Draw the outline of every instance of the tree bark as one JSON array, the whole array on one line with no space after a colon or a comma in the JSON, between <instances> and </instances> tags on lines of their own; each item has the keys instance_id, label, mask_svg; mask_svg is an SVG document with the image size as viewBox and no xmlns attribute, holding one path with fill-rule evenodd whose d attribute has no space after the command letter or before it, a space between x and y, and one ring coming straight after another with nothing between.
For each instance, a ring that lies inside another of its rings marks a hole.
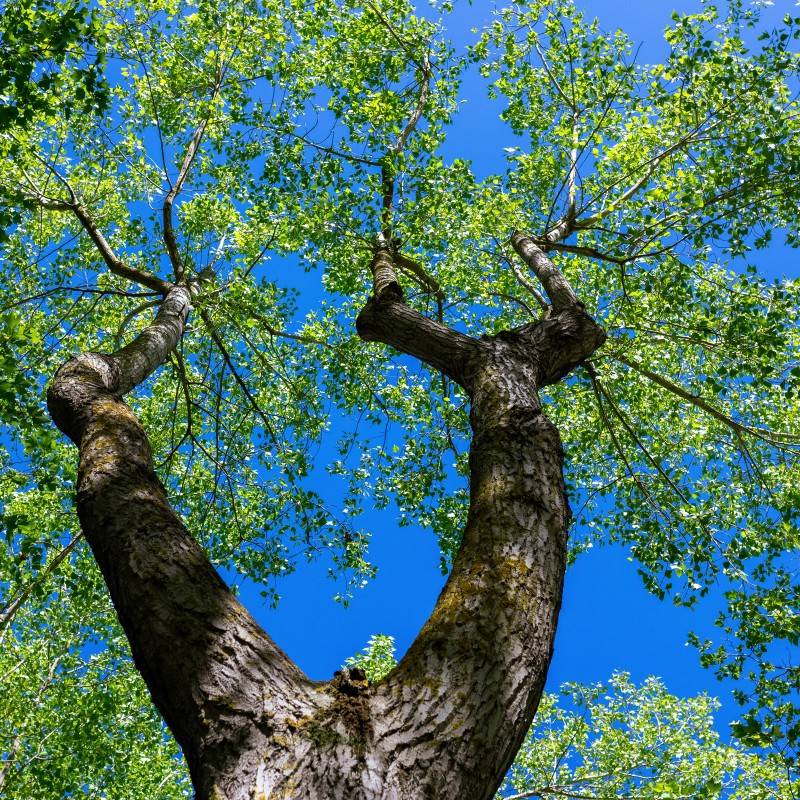
<instances>
[{"instance_id":1,"label":"tree bark","mask_svg":"<svg viewBox=\"0 0 800 800\"><path fill-rule=\"evenodd\" d=\"M358 332L365 340L384 342L422 360L461 383L471 398L470 505L462 547L430 619L398 666L381 683L370 685L359 670L343 670L328 682L309 681L234 598L170 506L155 473L146 434L121 397L164 361L182 334L190 302L187 290L171 288L154 322L132 344L110 356L88 353L72 358L56 374L47 398L54 421L80 448L77 505L82 527L103 573L136 662L161 713L184 751L199 800L266 800L270 798L365 800L490 799L510 764L535 712L550 663L563 583L569 517L558 432L542 411L538 389L559 379L598 348L605 337L541 250L534 258L555 313L548 318L493 337L471 339L406 307L393 270L393 252L378 248L374 261L375 293L357 319Z\"/></svg>"}]
</instances>

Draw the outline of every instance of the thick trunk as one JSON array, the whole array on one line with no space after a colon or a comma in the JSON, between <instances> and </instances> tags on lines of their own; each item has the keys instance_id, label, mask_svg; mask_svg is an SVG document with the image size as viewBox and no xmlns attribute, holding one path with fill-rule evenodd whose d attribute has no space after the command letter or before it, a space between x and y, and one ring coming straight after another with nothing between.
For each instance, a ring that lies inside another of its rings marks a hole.
<instances>
[{"instance_id":1,"label":"thick trunk","mask_svg":"<svg viewBox=\"0 0 800 800\"><path fill-rule=\"evenodd\" d=\"M357 670L341 672L331 682L309 682L236 601L172 509L155 474L146 435L121 396L160 364L181 336L188 309L188 294L178 287L168 294L155 322L131 345L114 355L82 354L60 368L49 391L49 404L55 421L80 447L78 512L86 535L104 575L137 664L155 701L185 752L199 799L234 800L289 798L356 800L490 798L502 779L535 712L550 663L563 582L569 510L564 489L561 446L557 431L542 411L537 389L558 380L600 345L605 335L558 282L557 272L542 279L552 284L554 316L493 338L473 339L417 314L403 303L389 251L379 251L373 263L376 291L357 320L362 338L388 343L433 365L464 386L472 401L471 502L462 547L432 615L400 664L378 685L369 685Z\"/></svg>"},{"instance_id":2,"label":"thick trunk","mask_svg":"<svg viewBox=\"0 0 800 800\"><path fill-rule=\"evenodd\" d=\"M313 686L261 629L224 584L193 537L172 510L155 473L146 434L120 394L148 376L164 360L181 336L189 307L189 293L179 287L168 294L154 322L132 344L111 356L85 352L69 361L57 371L48 394L48 404L55 422L80 447L77 506L82 528L104 576L137 665L156 704L184 751L199 798L211 797L220 775L236 774L243 783L254 783L267 737L279 732L285 718L301 718L316 708Z\"/></svg>"},{"instance_id":3,"label":"thick trunk","mask_svg":"<svg viewBox=\"0 0 800 800\"><path fill-rule=\"evenodd\" d=\"M396 290L388 288L371 300L358 318L359 333L366 339L379 340L419 357L461 383L470 395L473 436L470 452L470 507L463 541L450 576L430 618L397 668L375 690L374 706L388 783L399 791L385 797L491 798L511 763L538 705L551 659L565 571L567 529L570 515L562 472L562 449L557 429L543 413L538 388L558 380L602 343L605 335L578 304L568 306L551 317L495 337L471 339L428 320L405 306Z\"/></svg>"}]
</instances>

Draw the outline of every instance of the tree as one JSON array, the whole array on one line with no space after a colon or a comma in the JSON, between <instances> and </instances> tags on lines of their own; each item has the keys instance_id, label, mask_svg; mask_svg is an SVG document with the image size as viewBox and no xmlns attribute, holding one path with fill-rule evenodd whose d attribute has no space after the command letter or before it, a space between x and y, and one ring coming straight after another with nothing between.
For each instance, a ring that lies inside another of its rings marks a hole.
<instances>
[{"instance_id":1,"label":"tree","mask_svg":"<svg viewBox=\"0 0 800 800\"><path fill-rule=\"evenodd\" d=\"M1 413L17 425L4 476L7 596L38 601L47 622L13 599L2 616L5 634L27 648L43 624L60 645L9 667L46 675L41 691L66 674L86 675L86 640L108 641L108 664L120 659L119 637L81 536L89 545L150 695L183 750L197 797L491 797L501 782L536 712L549 665L567 559L568 494L582 513L573 553L595 537L627 542L650 590L692 606L719 582L728 602L720 621L726 646L696 640L708 665L743 681L741 734L750 744L776 744L791 769L798 735L796 667L777 659L798 637L792 556L797 547L797 285L761 279L748 260L779 229L795 244L798 156L796 18L752 45L759 11L734 2L721 17L713 7L672 20L666 63L639 67L624 34L608 35L565 0L535 0L503 9L465 55L457 52L433 21L400 0L306 4L248 0L197 6L173 0L98 4L111 103L68 115L49 103L3 134L3 194L24 212L7 241ZM213 568L221 565L262 581L290 570L294 552L330 551L334 568L355 584L371 574L365 533L349 522L365 502L386 505L437 533L450 576L432 616L399 664L377 683L348 668L323 685L309 681L246 612ZM467 161L446 155L446 133L458 107L458 82L478 69L515 137L505 174L478 179ZM346 479L346 520L306 483L332 405L362 423L344 436L329 471ZM326 298L298 321L294 297L264 263L271 254L323 269ZM41 756L28 722L14 722L5 764L35 763ZM54 374L46 396L54 423L80 448L77 476L66 444L47 428L29 394ZM58 85L62 97L87 96L79 72L65 68ZM143 779L162 787L164 762ZM69 511L74 477L79 531ZM10 469L16 452L24 452L25 469ZM134 692L117 711L142 704ZM137 746L152 747L152 733L141 733Z\"/></svg>"}]
</instances>

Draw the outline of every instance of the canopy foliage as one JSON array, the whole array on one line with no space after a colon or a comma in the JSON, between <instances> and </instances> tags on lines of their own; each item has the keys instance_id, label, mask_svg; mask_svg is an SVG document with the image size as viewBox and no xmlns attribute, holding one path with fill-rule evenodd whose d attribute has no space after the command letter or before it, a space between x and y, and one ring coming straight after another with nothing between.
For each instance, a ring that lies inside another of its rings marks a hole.
<instances>
[{"instance_id":1,"label":"canopy foliage","mask_svg":"<svg viewBox=\"0 0 800 800\"><path fill-rule=\"evenodd\" d=\"M437 535L445 571L458 547L466 503L468 419L464 396L441 374L358 339L353 322L371 287L366 264L389 211L410 305L471 335L494 334L540 316L543 299L535 279L508 244L512 231L523 230L551 254L610 339L591 361L548 391L548 413L561 430L574 517L574 556L596 543L619 542L629 549L648 590L681 606L719 605L718 638L693 639L704 665L737 682L743 717L735 732L746 746L773 748L794 771L800 739L800 668L789 657L800 637L798 420L800 284L759 273L759 255L777 239L797 247L800 147L797 93L799 19L787 15L773 31L763 25L758 7L738 2L673 17L665 33L670 52L662 64L637 64L635 44L621 31L610 33L567 0L529 0L498 11L467 47L448 38L449 9L416 9L407 0L232 0L215 4L172 0L100 1L94 8L15 0L2 17L0 148L6 166L0 179L6 222L0 363L2 498L3 680L2 749L8 760L0 775L19 797L33 784L55 797L78 785L92 796L183 796L169 748L125 654L120 632L72 512L74 456L44 415L44 391L57 366L75 352L114 350L149 319L164 281L185 274L196 288L190 328L167 365L129 400L148 432L168 498L218 566L260 583L276 603L279 579L307 557L327 559L344 598L375 572L358 516L374 506ZM508 129L504 168L484 175L450 144L465 89L480 80ZM90 768L93 753L116 738L119 756L103 774Z\"/></svg>"}]
</instances>

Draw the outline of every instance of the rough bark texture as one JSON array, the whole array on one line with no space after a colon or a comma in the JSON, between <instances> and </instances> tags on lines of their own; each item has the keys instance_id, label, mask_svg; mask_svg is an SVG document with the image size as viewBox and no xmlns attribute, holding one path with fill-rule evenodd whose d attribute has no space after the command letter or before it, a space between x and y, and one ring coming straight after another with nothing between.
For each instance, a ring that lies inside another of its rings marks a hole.
<instances>
[{"instance_id":1,"label":"rough bark texture","mask_svg":"<svg viewBox=\"0 0 800 800\"><path fill-rule=\"evenodd\" d=\"M602 343L604 336L544 254L522 237L514 245L533 261L554 307L552 316L495 337L473 339L422 316L404 304L389 249L379 250L373 262L375 293L357 319L362 338L387 343L436 367L464 386L472 400L471 501L463 544L433 613L399 666L378 685L369 685L358 670L344 670L329 682L315 683L306 678L233 597L170 506L155 473L145 432L121 397L162 362L181 337L190 301L185 288L171 289L152 325L132 344L113 355L81 354L59 369L48 394L53 419L80 448L77 513L106 581L135 659L157 705L184 750L199 800L264 800L271 798L394 800L490 798L501 781L536 710L550 662L562 591L569 513L562 474L562 450L557 430L543 413L537 390L558 380Z\"/></svg>"}]
</instances>

